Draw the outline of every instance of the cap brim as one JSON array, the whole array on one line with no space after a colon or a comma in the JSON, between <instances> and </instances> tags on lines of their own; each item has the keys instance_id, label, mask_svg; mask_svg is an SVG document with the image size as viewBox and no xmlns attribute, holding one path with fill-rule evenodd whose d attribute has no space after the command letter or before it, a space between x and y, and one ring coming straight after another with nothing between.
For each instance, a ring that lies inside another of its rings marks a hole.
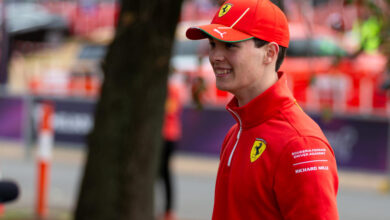
<instances>
[{"instance_id":1,"label":"cap brim","mask_svg":"<svg viewBox=\"0 0 390 220\"><path fill-rule=\"evenodd\" d=\"M220 41L227 42L238 42L248 40L254 38L254 37L226 26L218 24L209 24L207 25L198 26L194 27L190 27L186 32L186 35L188 39L193 40L198 40L210 37L214 38Z\"/></svg>"}]
</instances>

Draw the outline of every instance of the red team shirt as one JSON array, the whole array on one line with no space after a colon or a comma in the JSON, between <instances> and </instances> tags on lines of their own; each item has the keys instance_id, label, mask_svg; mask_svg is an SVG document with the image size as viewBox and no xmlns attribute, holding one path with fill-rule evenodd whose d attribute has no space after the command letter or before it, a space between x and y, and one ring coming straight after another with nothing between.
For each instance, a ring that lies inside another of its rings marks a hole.
<instances>
[{"instance_id":1,"label":"red team shirt","mask_svg":"<svg viewBox=\"0 0 390 220\"><path fill-rule=\"evenodd\" d=\"M167 97L165 105L165 109L164 120L163 126L162 133L164 140L171 141L177 141L180 139L181 135L181 126L180 117L182 109L182 105L180 95L180 87L174 83L173 84L172 82L168 84L167 93Z\"/></svg>"},{"instance_id":2,"label":"red team shirt","mask_svg":"<svg viewBox=\"0 0 390 220\"><path fill-rule=\"evenodd\" d=\"M338 180L336 163L333 151L318 125L300 109L287 86L286 77L281 73L279 80L271 87L244 106L238 107L235 97L227 106L228 111L232 113L237 122L230 130L225 138L221 151L219 168L216 183L214 208L212 220L315 220L319 219L334 220L338 219L336 196L338 189Z\"/></svg>"}]
</instances>

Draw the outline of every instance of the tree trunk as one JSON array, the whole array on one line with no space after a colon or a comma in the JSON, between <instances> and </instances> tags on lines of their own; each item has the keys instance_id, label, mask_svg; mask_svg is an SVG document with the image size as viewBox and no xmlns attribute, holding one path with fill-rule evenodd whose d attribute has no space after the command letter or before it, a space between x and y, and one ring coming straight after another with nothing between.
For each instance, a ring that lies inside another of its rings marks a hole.
<instances>
[{"instance_id":1,"label":"tree trunk","mask_svg":"<svg viewBox=\"0 0 390 220\"><path fill-rule=\"evenodd\" d=\"M88 139L88 154L75 213L75 220L105 220L109 219L122 220L152 220L154 215L154 185L159 149L161 142L161 133L169 63L176 25L179 17L182 0L122 0L121 10L114 40L108 48L108 52L102 65L105 76L100 99L97 105L95 117L95 125Z\"/></svg>"}]
</instances>

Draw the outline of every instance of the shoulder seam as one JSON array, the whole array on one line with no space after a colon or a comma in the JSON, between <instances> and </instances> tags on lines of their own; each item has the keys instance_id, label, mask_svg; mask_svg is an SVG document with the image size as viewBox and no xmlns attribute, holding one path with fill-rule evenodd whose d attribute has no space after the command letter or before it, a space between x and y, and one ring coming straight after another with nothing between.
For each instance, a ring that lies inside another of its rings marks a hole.
<instances>
[{"instance_id":1,"label":"shoulder seam","mask_svg":"<svg viewBox=\"0 0 390 220\"><path fill-rule=\"evenodd\" d=\"M279 110L280 113L285 120L286 121L287 121L290 126L295 130L297 134L301 137L303 136L298 130L291 122L285 115L282 111L283 110Z\"/></svg>"}]
</instances>

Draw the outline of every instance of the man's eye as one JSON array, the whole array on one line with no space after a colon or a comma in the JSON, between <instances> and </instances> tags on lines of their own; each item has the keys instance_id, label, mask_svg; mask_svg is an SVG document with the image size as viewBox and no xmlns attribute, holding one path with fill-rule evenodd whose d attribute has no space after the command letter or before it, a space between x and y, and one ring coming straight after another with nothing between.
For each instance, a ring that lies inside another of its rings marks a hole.
<instances>
[{"instance_id":1,"label":"man's eye","mask_svg":"<svg viewBox=\"0 0 390 220\"><path fill-rule=\"evenodd\" d=\"M227 48L231 48L236 47L236 45L232 43L226 43L225 46Z\"/></svg>"},{"instance_id":2,"label":"man's eye","mask_svg":"<svg viewBox=\"0 0 390 220\"><path fill-rule=\"evenodd\" d=\"M215 47L215 43L213 42L209 42L210 48L214 48Z\"/></svg>"}]
</instances>

